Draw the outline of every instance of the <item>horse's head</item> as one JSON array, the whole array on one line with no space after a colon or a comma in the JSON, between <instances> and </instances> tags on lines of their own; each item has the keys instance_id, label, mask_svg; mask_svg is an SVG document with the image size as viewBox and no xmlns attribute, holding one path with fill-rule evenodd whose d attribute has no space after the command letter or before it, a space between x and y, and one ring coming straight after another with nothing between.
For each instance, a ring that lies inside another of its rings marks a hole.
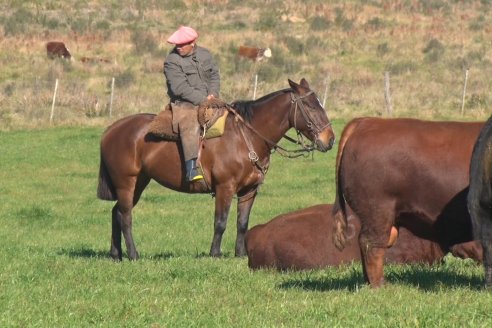
<instances>
[{"instance_id":1,"label":"horse's head","mask_svg":"<svg viewBox=\"0 0 492 328\"><path fill-rule=\"evenodd\" d=\"M289 79L288 81L292 91L291 95L292 109L291 114L289 118L291 126L301 133L315 144L318 151L326 152L332 148L335 140L335 135L326 112L315 93L311 90L307 81L303 77L298 85Z\"/></svg>"}]
</instances>

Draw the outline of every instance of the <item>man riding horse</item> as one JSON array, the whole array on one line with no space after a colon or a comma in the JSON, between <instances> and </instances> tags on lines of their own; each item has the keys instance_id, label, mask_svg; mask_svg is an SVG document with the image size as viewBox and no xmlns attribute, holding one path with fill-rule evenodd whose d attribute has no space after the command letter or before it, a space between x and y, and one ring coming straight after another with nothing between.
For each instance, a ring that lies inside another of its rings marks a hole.
<instances>
[{"instance_id":1,"label":"man riding horse","mask_svg":"<svg viewBox=\"0 0 492 328\"><path fill-rule=\"evenodd\" d=\"M203 179L203 175L197 171L197 162L200 132L200 127L196 115L198 105L204 101L219 97L220 85L219 70L210 52L205 48L196 45L198 34L192 27L182 26L168 38L167 42L176 45L166 58L164 64L164 73L173 112L173 126L175 122L180 135L186 170L186 179L191 182Z\"/></svg>"}]
</instances>

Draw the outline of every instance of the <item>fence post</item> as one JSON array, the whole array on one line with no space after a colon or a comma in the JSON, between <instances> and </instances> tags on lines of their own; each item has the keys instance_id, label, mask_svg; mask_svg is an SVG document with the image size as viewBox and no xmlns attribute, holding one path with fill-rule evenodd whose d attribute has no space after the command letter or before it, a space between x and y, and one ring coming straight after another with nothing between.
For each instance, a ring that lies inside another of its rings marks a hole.
<instances>
[{"instance_id":1,"label":"fence post","mask_svg":"<svg viewBox=\"0 0 492 328\"><path fill-rule=\"evenodd\" d=\"M254 88L253 95L253 100L257 99L256 98L256 94L258 81L258 74L255 74Z\"/></svg>"},{"instance_id":2,"label":"fence post","mask_svg":"<svg viewBox=\"0 0 492 328\"><path fill-rule=\"evenodd\" d=\"M50 117L50 125L52 125L54 114L54 109L55 105L56 97L58 86L58 79L56 79L54 92L53 96L51 112Z\"/></svg>"},{"instance_id":3,"label":"fence post","mask_svg":"<svg viewBox=\"0 0 492 328\"><path fill-rule=\"evenodd\" d=\"M387 71L385 71L384 76L384 92L386 105L387 113L391 116L392 116L393 108L392 109L390 90L390 81L389 72Z\"/></svg>"},{"instance_id":4,"label":"fence post","mask_svg":"<svg viewBox=\"0 0 492 328\"><path fill-rule=\"evenodd\" d=\"M322 107L325 108L325 105L327 97L328 90L329 86L330 76L328 75L325 79L324 84L325 82L325 87L324 91Z\"/></svg>"},{"instance_id":5,"label":"fence post","mask_svg":"<svg viewBox=\"0 0 492 328\"><path fill-rule=\"evenodd\" d=\"M115 79L114 77L112 78L111 89L110 103L109 110L109 118L113 117L112 116L112 111L113 101L114 89Z\"/></svg>"},{"instance_id":6,"label":"fence post","mask_svg":"<svg viewBox=\"0 0 492 328\"><path fill-rule=\"evenodd\" d=\"M468 77L469 73L469 69L467 68L465 72L465 77L463 89L462 96L461 112L461 116L465 115L464 114L465 99L467 84Z\"/></svg>"}]
</instances>

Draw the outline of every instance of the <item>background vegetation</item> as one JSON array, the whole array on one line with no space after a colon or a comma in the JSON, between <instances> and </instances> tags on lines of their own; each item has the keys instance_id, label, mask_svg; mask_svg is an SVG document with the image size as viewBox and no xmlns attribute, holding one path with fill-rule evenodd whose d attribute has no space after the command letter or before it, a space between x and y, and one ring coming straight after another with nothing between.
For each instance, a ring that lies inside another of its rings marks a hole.
<instances>
[{"instance_id":1,"label":"background vegetation","mask_svg":"<svg viewBox=\"0 0 492 328\"><path fill-rule=\"evenodd\" d=\"M306 76L321 99L326 99L326 106L332 117L377 116L386 115L383 88L383 74L390 71L394 116L409 116L430 119L445 119L482 120L489 116L492 62L492 1L452 0L355 0L345 1L315 0L303 1L279 0L257 1L220 0L60 1L31 1L7 0L0 3L0 129L46 125L49 120L55 81L60 80L54 119L54 124L107 124L111 79L115 78L113 118L137 112L158 112L167 100L162 72L162 62L170 47L164 40L181 24L192 25L200 32L199 43L211 49L219 62L222 76L222 96L225 100L252 99L254 75L258 74L259 82L257 96L288 87L287 77L297 81ZM239 45L270 47L274 56L266 61L256 63L237 57ZM65 41L76 61L51 60L46 57L45 43L51 40ZM465 116L460 116L465 69L470 69L465 104ZM80 62L82 56L97 59L89 63Z\"/></svg>"},{"instance_id":2,"label":"background vegetation","mask_svg":"<svg viewBox=\"0 0 492 328\"><path fill-rule=\"evenodd\" d=\"M385 272L389 285L378 290L371 289L363 283L361 264L303 272L249 271L246 258L234 258L235 222L235 205L232 209L223 244L224 257L219 259L207 257L213 232L213 199L208 195L186 195L170 191L153 183L148 187L134 212L134 238L142 259L136 262L115 263L108 258L111 225L110 214L113 203L97 200L95 196L98 164L98 142L103 129L99 127L74 128L57 127L28 131L0 132L1 157L0 166L0 321L0 327L322 327L488 327L492 324L490 309L492 294L482 290L483 268L477 264L449 256L443 264L430 267L415 265L386 266ZM325 154L316 153L313 158L286 159L274 154L271 167L252 212L250 226L262 223L279 214L315 204L334 202L334 150ZM345 122L337 119L334 126L339 134Z\"/></svg>"}]
</instances>

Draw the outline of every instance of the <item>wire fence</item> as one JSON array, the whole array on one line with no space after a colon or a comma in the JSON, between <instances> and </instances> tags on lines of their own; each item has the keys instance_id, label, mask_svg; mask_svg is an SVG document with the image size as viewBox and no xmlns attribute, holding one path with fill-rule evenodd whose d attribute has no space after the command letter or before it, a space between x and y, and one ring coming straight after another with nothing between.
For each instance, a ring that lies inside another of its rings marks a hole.
<instances>
[{"instance_id":1,"label":"wire fence","mask_svg":"<svg viewBox=\"0 0 492 328\"><path fill-rule=\"evenodd\" d=\"M0 95L0 128L5 129L37 125L76 124L89 124L97 119L112 120L129 115L142 112L158 113L169 100L165 92L163 76L150 76L150 81L127 84L118 81L118 77L110 77L94 79L88 78L36 78L32 80L17 80L2 85ZM342 84L343 78L334 79L328 74L312 81L311 86L320 97L320 101L327 110L339 116L346 116L347 111L356 107L358 111L352 112L350 116L364 115L377 116L425 116L425 113L405 111L405 106L419 108L437 108L439 117L447 115L443 108L451 108L452 114L447 116L459 119L460 117L486 119L491 113L487 106L487 99L482 99L473 92L468 96L470 73L468 68L459 79L461 87L451 90L440 90L432 94L432 103L428 103L430 96L419 101L418 96L409 97L408 84L398 75L394 80L389 72L381 73L381 80L360 85L353 83ZM252 99L275 90L265 90L272 87L264 84L258 74L252 74L248 81L240 81L249 85L241 90L243 99ZM227 98L233 93L229 90L223 100L229 101L236 100ZM227 81L229 88L231 83Z\"/></svg>"}]
</instances>

